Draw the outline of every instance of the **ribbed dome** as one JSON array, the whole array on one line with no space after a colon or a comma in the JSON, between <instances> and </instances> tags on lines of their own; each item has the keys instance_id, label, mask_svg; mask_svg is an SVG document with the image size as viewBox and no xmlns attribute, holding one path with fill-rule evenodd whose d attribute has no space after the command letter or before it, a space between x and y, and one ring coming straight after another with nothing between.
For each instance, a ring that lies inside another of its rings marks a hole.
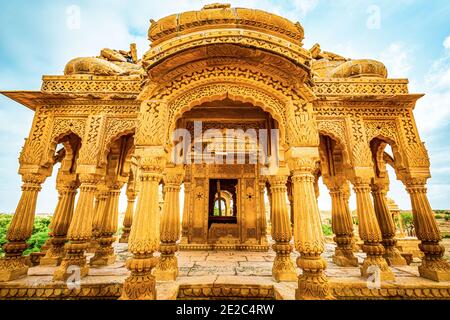
<instances>
[{"instance_id":1,"label":"ribbed dome","mask_svg":"<svg viewBox=\"0 0 450 320\"><path fill-rule=\"evenodd\" d=\"M267 12L255 9L233 8L228 4L214 4L205 6L201 11L193 11L172 15L161 19L156 22L152 20L152 24L149 30L149 39L155 44L159 43L177 36L204 29L204 26L222 28L237 28L257 30L273 34L298 44L300 44L304 37L304 31L300 23L294 23L287 19Z\"/></svg>"}]
</instances>

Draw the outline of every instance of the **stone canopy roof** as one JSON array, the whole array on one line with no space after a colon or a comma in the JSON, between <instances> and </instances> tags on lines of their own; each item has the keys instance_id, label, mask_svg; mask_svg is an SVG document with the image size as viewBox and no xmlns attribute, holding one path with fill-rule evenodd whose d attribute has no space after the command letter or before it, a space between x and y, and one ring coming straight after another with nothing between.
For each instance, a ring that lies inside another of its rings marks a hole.
<instances>
[{"instance_id":1,"label":"stone canopy roof","mask_svg":"<svg viewBox=\"0 0 450 320\"><path fill-rule=\"evenodd\" d=\"M152 23L148 33L149 38L154 45L166 40L207 27L240 28L240 29L261 30L267 33L271 33L287 40L300 44L304 37L304 31L299 22L295 23L287 19L271 13L256 9L238 8L232 8L230 4L212 4L204 7L199 11L191 11L178 14L174 14L163 18L157 21L151 20Z\"/></svg>"}]
</instances>

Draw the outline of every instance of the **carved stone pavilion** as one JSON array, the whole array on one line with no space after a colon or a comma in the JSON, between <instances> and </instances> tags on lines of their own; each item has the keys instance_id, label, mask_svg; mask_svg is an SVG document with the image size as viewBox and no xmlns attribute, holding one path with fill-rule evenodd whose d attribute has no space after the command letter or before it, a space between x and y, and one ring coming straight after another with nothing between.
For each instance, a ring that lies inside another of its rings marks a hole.
<instances>
[{"instance_id":1,"label":"carved stone pavilion","mask_svg":"<svg viewBox=\"0 0 450 320\"><path fill-rule=\"evenodd\" d=\"M358 270L360 279L369 278L372 266L379 267L381 280L395 290L405 284L396 284L392 267L407 265L396 246L396 230L387 199L389 184L386 166L391 166L409 194L413 210L415 229L423 255L417 278L449 298L450 265L445 259L440 233L427 197L426 183L430 176L429 156L416 127L413 111L417 101L424 95L409 93L407 79L390 79L382 62L371 60L351 60L323 50L317 44L310 50L303 48L304 31L301 25L267 12L213 4L196 11L172 15L152 22L149 31L150 48L140 60L134 44L130 51L102 50L99 57L77 58L67 64L64 75L44 76L41 92L19 91L1 93L36 112L32 126L21 153L19 173L23 179L22 195L7 235L6 254L0 261L0 298L19 298L14 282L26 278L31 267L23 254L31 235L38 196L42 185L59 162L56 187L59 195L51 225L51 238L39 264L54 267L53 288L59 288L70 275L68 270L77 266L83 279L90 269L110 265L116 260L114 242L127 243L132 256L126 263L129 273L120 290L120 299L156 299L159 280L176 281L178 274L177 254L187 251L275 251L272 271L274 283L294 281L296 299L334 299L340 292L325 273L328 264L322 256L325 246L317 198L318 180L321 176L332 197L332 225L336 246L332 262L341 268ZM246 148L248 140L204 139L200 141L200 150L213 144L234 146L223 153L213 151L212 158L241 155L244 163L230 164L211 161L200 152L196 141L181 153L173 152L179 142L172 134L181 128L195 136L195 125L202 122L201 135L209 129L269 130L267 139L275 144L262 150ZM349 203L351 189L356 193L359 235L363 243L364 261L358 264L353 248L354 233ZM120 191L125 188L129 200L121 238L117 239ZM270 221L266 220L264 195L270 198ZM164 202L160 213L160 187L164 192ZM185 164L175 161L174 154L188 160ZM263 155L254 163L248 160L256 153ZM294 249L299 254L295 265L291 257ZM180 200L180 190L184 190L184 206ZM95 253L89 261L86 257L87 252ZM265 231L271 223L271 236ZM393 154L385 151L389 145Z\"/></svg>"}]
</instances>

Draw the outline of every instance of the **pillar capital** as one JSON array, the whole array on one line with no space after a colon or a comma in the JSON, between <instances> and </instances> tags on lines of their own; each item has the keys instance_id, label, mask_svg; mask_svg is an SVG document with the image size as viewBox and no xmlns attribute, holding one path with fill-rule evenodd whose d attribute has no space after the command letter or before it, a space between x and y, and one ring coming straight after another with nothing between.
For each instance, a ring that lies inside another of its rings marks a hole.
<instances>
[{"instance_id":1,"label":"pillar capital","mask_svg":"<svg viewBox=\"0 0 450 320\"><path fill-rule=\"evenodd\" d=\"M274 175L276 176L271 176L268 178L271 188L278 187L284 187L286 188L288 177L287 175Z\"/></svg>"},{"instance_id":2,"label":"pillar capital","mask_svg":"<svg viewBox=\"0 0 450 320\"><path fill-rule=\"evenodd\" d=\"M377 182L379 183L375 182L371 184L371 188L372 194L374 194L386 196L388 191L388 185L383 183Z\"/></svg>"},{"instance_id":3,"label":"pillar capital","mask_svg":"<svg viewBox=\"0 0 450 320\"><path fill-rule=\"evenodd\" d=\"M96 189L97 189L97 186L100 181L100 175L93 173L81 173L83 174L79 174L79 180L81 185L90 186Z\"/></svg>"},{"instance_id":4,"label":"pillar capital","mask_svg":"<svg viewBox=\"0 0 450 320\"><path fill-rule=\"evenodd\" d=\"M163 180L165 184L166 187L180 187L183 182L184 178L184 169L180 166L176 166L178 167L169 167L165 169L163 176Z\"/></svg>"},{"instance_id":5,"label":"pillar capital","mask_svg":"<svg viewBox=\"0 0 450 320\"><path fill-rule=\"evenodd\" d=\"M368 188L370 192L370 188L371 182L372 181L371 177L365 176L355 176L357 177L352 177L350 180L353 185L355 189L355 192L361 188Z\"/></svg>"},{"instance_id":6,"label":"pillar capital","mask_svg":"<svg viewBox=\"0 0 450 320\"><path fill-rule=\"evenodd\" d=\"M332 176L326 175L322 177L325 185L329 190L331 194L331 192L346 192L348 188L348 180L344 175L340 175Z\"/></svg>"},{"instance_id":7,"label":"pillar capital","mask_svg":"<svg viewBox=\"0 0 450 320\"><path fill-rule=\"evenodd\" d=\"M58 181L57 180L56 188L58 191L60 195L69 193L74 192L79 188L80 184L80 183L77 179L76 175L72 175L70 176L65 176L65 178Z\"/></svg>"},{"instance_id":8,"label":"pillar capital","mask_svg":"<svg viewBox=\"0 0 450 320\"><path fill-rule=\"evenodd\" d=\"M407 192L411 194L414 193L426 193L427 191L427 187L426 187L428 178L423 177L406 177L402 180L406 188Z\"/></svg>"},{"instance_id":9,"label":"pillar capital","mask_svg":"<svg viewBox=\"0 0 450 320\"><path fill-rule=\"evenodd\" d=\"M266 187L268 180L268 178L266 177L260 177L258 181L259 184L262 188L262 186Z\"/></svg>"},{"instance_id":10,"label":"pillar capital","mask_svg":"<svg viewBox=\"0 0 450 320\"><path fill-rule=\"evenodd\" d=\"M22 181L25 183L43 184L47 177L47 176L43 174L37 173L26 173L22 175Z\"/></svg>"},{"instance_id":11,"label":"pillar capital","mask_svg":"<svg viewBox=\"0 0 450 320\"><path fill-rule=\"evenodd\" d=\"M135 152L141 172L141 177L150 174L156 174L160 175L165 168L167 160L167 154L163 147L138 147Z\"/></svg>"},{"instance_id":12,"label":"pillar capital","mask_svg":"<svg viewBox=\"0 0 450 320\"><path fill-rule=\"evenodd\" d=\"M319 151L317 147L291 147L286 153L286 157L289 168L293 175L305 173L309 174L309 173L313 174L316 170L317 166L317 162L320 160Z\"/></svg>"}]
</instances>

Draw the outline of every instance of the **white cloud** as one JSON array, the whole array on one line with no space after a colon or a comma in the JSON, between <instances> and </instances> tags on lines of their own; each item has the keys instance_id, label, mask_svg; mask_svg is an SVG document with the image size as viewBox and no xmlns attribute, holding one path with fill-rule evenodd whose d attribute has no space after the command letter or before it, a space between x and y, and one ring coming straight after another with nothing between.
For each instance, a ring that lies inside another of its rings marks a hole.
<instances>
[{"instance_id":1,"label":"white cloud","mask_svg":"<svg viewBox=\"0 0 450 320\"><path fill-rule=\"evenodd\" d=\"M380 55L380 60L385 64L388 69L389 77L392 78L407 78L409 75L413 65L412 53L411 49L408 48L405 43L401 42L394 42L389 45Z\"/></svg>"},{"instance_id":2,"label":"white cloud","mask_svg":"<svg viewBox=\"0 0 450 320\"><path fill-rule=\"evenodd\" d=\"M319 3L319 1L317 0L293 0L292 2L297 12L298 11L302 17L305 17L308 13L316 8Z\"/></svg>"},{"instance_id":3,"label":"white cloud","mask_svg":"<svg viewBox=\"0 0 450 320\"><path fill-rule=\"evenodd\" d=\"M450 116L450 53L448 50L444 55L444 56L434 62L426 75L421 89L426 93L425 97L419 100L415 114L419 128L425 132L425 134L449 124Z\"/></svg>"},{"instance_id":4,"label":"white cloud","mask_svg":"<svg viewBox=\"0 0 450 320\"><path fill-rule=\"evenodd\" d=\"M445 40L443 44L446 49L450 49L450 36L448 36Z\"/></svg>"}]
</instances>

